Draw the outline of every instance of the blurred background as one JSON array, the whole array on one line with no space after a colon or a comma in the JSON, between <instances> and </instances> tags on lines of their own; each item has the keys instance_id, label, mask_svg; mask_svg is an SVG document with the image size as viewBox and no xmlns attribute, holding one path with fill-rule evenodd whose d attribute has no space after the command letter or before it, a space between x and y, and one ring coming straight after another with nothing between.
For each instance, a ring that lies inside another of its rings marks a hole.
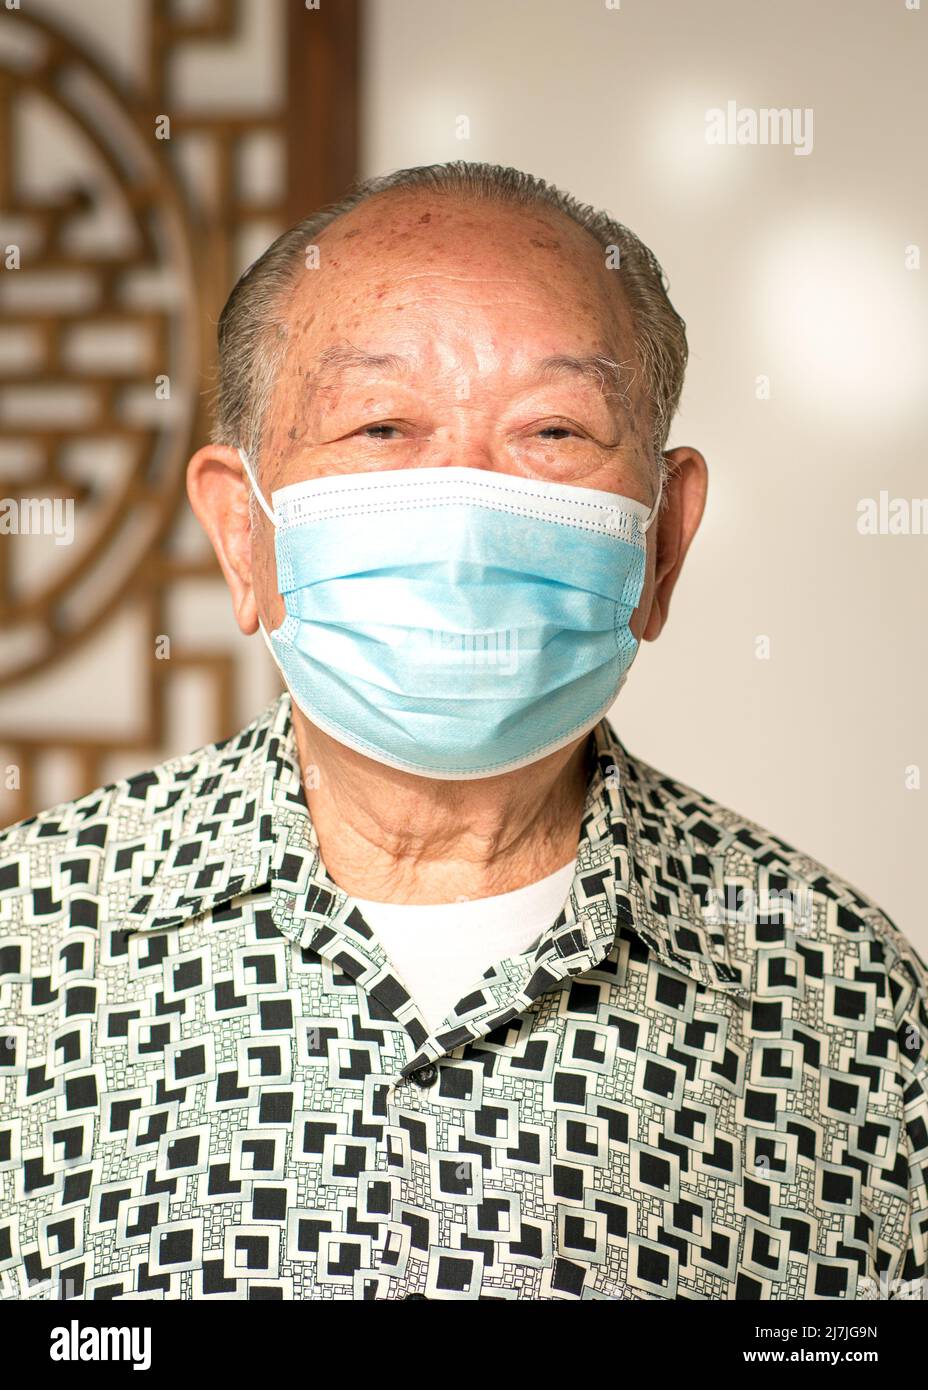
<instances>
[{"instance_id":1,"label":"blurred background","mask_svg":"<svg viewBox=\"0 0 928 1390\"><path fill-rule=\"evenodd\" d=\"M238 730L280 689L261 639L240 637L220 574L185 500L184 464L207 435L216 319L233 281L279 232L362 176L457 157L514 165L551 181L632 226L661 260L689 334L691 358L683 402L668 443L700 447L711 467L709 507L660 642L645 645L611 718L629 750L798 845L882 905L924 954L928 945L917 867L928 840L928 729L925 718L928 489L920 432L928 351L921 249L927 237L923 150L928 11L913 0L755 0L325 0L316 11L296 0L24 0L0 20L0 825ZM749 143L751 112L791 111L791 131ZM43 535L26 534L30 499L45 504ZM722 144L707 137L720 111Z\"/></svg>"}]
</instances>

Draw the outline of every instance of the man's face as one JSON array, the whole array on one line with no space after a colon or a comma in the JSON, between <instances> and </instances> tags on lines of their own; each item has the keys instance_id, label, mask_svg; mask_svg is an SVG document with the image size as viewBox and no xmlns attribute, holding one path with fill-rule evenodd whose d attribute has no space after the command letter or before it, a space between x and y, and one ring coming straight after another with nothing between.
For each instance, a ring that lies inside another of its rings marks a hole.
<instances>
[{"instance_id":1,"label":"man's face","mask_svg":"<svg viewBox=\"0 0 928 1390\"><path fill-rule=\"evenodd\" d=\"M549 210L511 208L481 201L397 195L373 199L327 228L319 239L320 268L301 273L289 302L287 349L264 420L259 480L265 495L292 482L337 474L414 467L464 466L618 493L650 505L656 496L657 468L649 451L650 407L636 372L633 324L619 285L620 271L606 269L604 251L568 218ZM257 512L254 580L259 611L268 630L278 627L285 614L276 583L272 526ZM548 359L600 357L625 364L618 385L611 377ZM631 626L635 636L649 605L654 558L650 548L645 590ZM391 360L372 363L355 359L370 355Z\"/></svg>"}]
</instances>

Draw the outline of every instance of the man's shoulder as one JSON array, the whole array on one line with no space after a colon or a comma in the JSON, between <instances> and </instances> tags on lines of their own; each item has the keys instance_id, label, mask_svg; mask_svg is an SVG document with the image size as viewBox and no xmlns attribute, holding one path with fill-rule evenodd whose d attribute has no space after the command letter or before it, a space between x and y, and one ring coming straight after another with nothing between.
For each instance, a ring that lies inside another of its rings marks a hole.
<instances>
[{"instance_id":1,"label":"man's shoulder","mask_svg":"<svg viewBox=\"0 0 928 1390\"><path fill-rule=\"evenodd\" d=\"M255 731L270 714L271 706L238 733L171 757L151 767L100 786L76 798L53 805L0 830L0 899L27 890L32 877L60 866L73 854L93 855L102 864L123 846L157 836L168 822L175 832L187 813L196 813L198 805L215 797L236 750L244 750L253 745Z\"/></svg>"},{"instance_id":2,"label":"man's shoulder","mask_svg":"<svg viewBox=\"0 0 928 1390\"><path fill-rule=\"evenodd\" d=\"M849 941L877 944L885 953L885 964L904 963L922 988L928 991L928 967L903 930L875 900L836 871L756 821L690 785L626 753L638 816L646 818L658 809L672 836L672 847L687 853L693 885L709 917L714 909L723 918L776 923L781 912L799 924L798 938L812 941L837 934Z\"/></svg>"}]
</instances>

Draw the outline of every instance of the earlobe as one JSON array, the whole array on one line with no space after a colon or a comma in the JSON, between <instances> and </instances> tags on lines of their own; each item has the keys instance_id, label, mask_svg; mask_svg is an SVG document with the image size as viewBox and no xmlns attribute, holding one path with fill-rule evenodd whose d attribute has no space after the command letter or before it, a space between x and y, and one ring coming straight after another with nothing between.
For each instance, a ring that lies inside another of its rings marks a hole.
<instances>
[{"instance_id":1,"label":"earlobe","mask_svg":"<svg viewBox=\"0 0 928 1390\"><path fill-rule=\"evenodd\" d=\"M645 627L642 634L642 640L651 642L657 639L663 627L664 621L658 596L655 592Z\"/></svg>"}]
</instances>

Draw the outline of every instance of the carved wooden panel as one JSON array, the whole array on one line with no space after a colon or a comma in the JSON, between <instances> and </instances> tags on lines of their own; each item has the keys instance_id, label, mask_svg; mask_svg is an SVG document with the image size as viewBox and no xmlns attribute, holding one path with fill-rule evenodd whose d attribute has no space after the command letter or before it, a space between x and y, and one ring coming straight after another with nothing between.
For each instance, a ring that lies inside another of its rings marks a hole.
<instances>
[{"instance_id":1,"label":"carved wooden panel","mask_svg":"<svg viewBox=\"0 0 928 1390\"><path fill-rule=\"evenodd\" d=\"M260 640L240 638L216 562L185 501L184 468L190 454L207 436L217 314L238 273L288 224L344 192L356 173L357 17L355 0L331 0L314 10L299 0L35 0L0 14L0 825L234 730L279 689L277 674Z\"/></svg>"}]
</instances>

